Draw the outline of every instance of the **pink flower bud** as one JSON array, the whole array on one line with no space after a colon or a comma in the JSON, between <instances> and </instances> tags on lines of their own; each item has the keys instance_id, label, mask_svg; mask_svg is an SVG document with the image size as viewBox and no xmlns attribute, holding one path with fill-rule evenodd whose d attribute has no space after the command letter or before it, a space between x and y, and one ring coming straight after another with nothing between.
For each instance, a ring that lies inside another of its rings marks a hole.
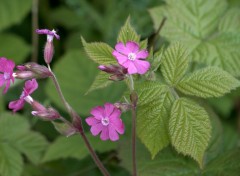
<instances>
[{"instance_id":1,"label":"pink flower bud","mask_svg":"<svg viewBox=\"0 0 240 176\"><path fill-rule=\"evenodd\" d=\"M32 73L34 72L28 71L18 71L14 73L13 76L18 79L29 79L36 78L36 74Z\"/></svg>"},{"instance_id":2,"label":"pink flower bud","mask_svg":"<svg viewBox=\"0 0 240 176\"><path fill-rule=\"evenodd\" d=\"M51 108L47 108L47 109L39 111L32 111L32 115L35 116L39 117L41 119L46 121L50 121L60 118L60 115L55 109Z\"/></svg>"},{"instance_id":3,"label":"pink flower bud","mask_svg":"<svg viewBox=\"0 0 240 176\"><path fill-rule=\"evenodd\" d=\"M111 80L116 81L120 81L125 79L127 73L127 69L123 67L120 65L107 65L109 66L100 65L98 68L103 71L107 73L112 74L109 78Z\"/></svg>"},{"instance_id":4,"label":"pink flower bud","mask_svg":"<svg viewBox=\"0 0 240 176\"><path fill-rule=\"evenodd\" d=\"M52 60L54 53L54 49L53 42L51 41L49 42L48 40L45 45L44 52L44 59L47 64L50 64Z\"/></svg>"}]
</instances>

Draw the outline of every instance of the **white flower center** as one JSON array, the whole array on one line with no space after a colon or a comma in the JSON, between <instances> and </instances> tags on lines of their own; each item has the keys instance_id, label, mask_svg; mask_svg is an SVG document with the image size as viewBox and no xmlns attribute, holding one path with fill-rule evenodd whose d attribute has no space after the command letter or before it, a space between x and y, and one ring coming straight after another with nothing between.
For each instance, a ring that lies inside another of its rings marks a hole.
<instances>
[{"instance_id":1,"label":"white flower center","mask_svg":"<svg viewBox=\"0 0 240 176\"><path fill-rule=\"evenodd\" d=\"M10 78L10 74L6 72L5 71L3 76L5 80L9 80Z\"/></svg>"},{"instance_id":2,"label":"white flower center","mask_svg":"<svg viewBox=\"0 0 240 176\"><path fill-rule=\"evenodd\" d=\"M101 123L105 126L109 125L109 118L108 117L104 117L101 119Z\"/></svg>"},{"instance_id":3,"label":"white flower center","mask_svg":"<svg viewBox=\"0 0 240 176\"><path fill-rule=\"evenodd\" d=\"M136 54L134 53L129 53L128 55L128 59L134 61L136 58Z\"/></svg>"}]
</instances>

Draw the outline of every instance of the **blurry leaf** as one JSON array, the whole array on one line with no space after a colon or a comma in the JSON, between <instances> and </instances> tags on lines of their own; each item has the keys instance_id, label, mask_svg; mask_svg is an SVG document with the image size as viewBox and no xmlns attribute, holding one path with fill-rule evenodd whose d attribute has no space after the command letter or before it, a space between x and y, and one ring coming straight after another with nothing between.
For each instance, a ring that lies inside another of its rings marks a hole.
<instances>
[{"instance_id":1,"label":"blurry leaf","mask_svg":"<svg viewBox=\"0 0 240 176\"><path fill-rule=\"evenodd\" d=\"M23 161L21 155L14 147L7 143L1 142L0 145L0 175L5 176L20 176L23 169Z\"/></svg>"},{"instance_id":2,"label":"blurry leaf","mask_svg":"<svg viewBox=\"0 0 240 176\"><path fill-rule=\"evenodd\" d=\"M172 149L170 147L163 150L159 152L157 156L153 159L152 160L149 154L149 153L145 147L139 142L138 142L136 146L137 148L137 163L138 175L141 176L172 176L170 175L179 176L195 176L200 174L200 170L195 162L191 159L178 154ZM121 165L127 169L131 172L132 172L132 167L131 150L129 150L129 146L131 145L131 141L130 140L126 140L121 143L119 152L119 156L121 160Z\"/></svg>"},{"instance_id":3,"label":"blurry leaf","mask_svg":"<svg viewBox=\"0 0 240 176\"><path fill-rule=\"evenodd\" d=\"M18 64L22 63L27 57L30 53L30 47L22 38L17 36L13 34L8 34L4 33L6 34L0 34L0 40L2 41L0 44L0 57L5 57L12 60ZM1 24L0 26L1 28Z\"/></svg>"},{"instance_id":4,"label":"blurry leaf","mask_svg":"<svg viewBox=\"0 0 240 176\"><path fill-rule=\"evenodd\" d=\"M233 149L240 147L239 146L240 137L238 133L237 128L236 129L235 125L231 125L226 123L223 123L223 143L222 148L223 146L223 151L227 151Z\"/></svg>"},{"instance_id":5,"label":"blurry leaf","mask_svg":"<svg viewBox=\"0 0 240 176\"><path fill-rule=\"evenodd\" d=\"M232 150L224 153L215 159L210 162L205 169L203 173L204 176L222 175L225 176L235 176L239 175L240 171L240 149L238 148L239 149Z\"/></svg>"},{"instance_id":6,"label":"blurry leaf","mask_svg":"<svg viewBox=\"0 0 240 176\"><path fill-rule=\"evenodd\" d=\"M184 93L188 95L194 95L196 96L205 98L210 97L218 97L230 92L232 90L237 88L240 84L240 82L232 76L227 72L215 67L208 67L197 71L190 75L183 78L177 85L177 89Z\"/></svg>"},{"instance_id":7,"label":"blurry leaf","mask_svg":"<svg viewBox=\"0 0 240 176\"><path fill-rule=\"evenodd\" d=\"M154 158L158 152L169 144L168 127L168 120L170 116L170 112L172 104L174 100L167 86L156 83L145 83L137 87L137 91L139 94L139 102L137 114L137 131L138 135L141 140L146 146L152 154L152 158Z\"/></svg>"},{"instance_id":8,"label":"blurry leaf","mask_svg":"<svg viewBox=\"0 0 240 176\"><path fill-rule=\"evenodd\" d=\"M27 14L28 13L30 12L31 8L32 1L30 0L25 0L24 3L22 1L16 0L0 0L0 31L1 31L15 24L16 24L20 23ZM2 39L1 40L2 42Z\"/></svg>"},{"instance_id":9,"label":"blurry leaf","mask_svg":"<svg viewBox=\"0 0 240 176\"><path fill-rule=\"evenodd\" d=\"M240 45L239 32L239 22L240 11L234 10L236 12L231 12L227 11L227 2L224 0L213 0L209 1L201 0L197 0L193 1L189 0L181 0L177 1L173 0L168 0L167 5L151 9L150 13L155 24L156 30L163 16L167 16L167 20L160 34L170 40L170 42L181 41L190 51L193 59L205 64L219 67L229 72L234 75L239 76L240 74L240 62L238 58L240 57L240 51L237 47ZM223 37L227 35L229 37Z\"/></svg>"},{"instance_id":10,"label":"blurry leaf","mask_svg":"<svg viewBox=\"0 0 240 176\"><path fill-rule=\"evenodd\" d=\"M88 56L95 62L101 65L105 65L118 63L116 61L116 60L112 54L113 50L110 46L104 43L99 42L98 44L97 42L91 43L86 43L86 42L82 37L82 44L83 42L84 49Z\"/></svg>"},{"instance_id":11,"label":"blurry leaf","mask_svg":"<svg viewBox=\"0 0 240 176\"><path fill-rule=\"evenodd\" d=\"M137 43L140 41L140 36L136 33L135 29L131 26L130 21L130 16L126 21L124 25L121 29L118 35L117 41L120 42L122 42L126 44L127 41L133 41Z\"/></svg>"},{"instance_id":12,"label":"blurry leaf","mask_svg":"<svg viewBox=\"0 0 240 176\"><path fill-rule=\"evenodd\" d=\"M103 90L94 91L85 96L84 95L87 91L94 79L98 70L96 65L91 61L87 57L83 52L76 50L71 50L62 57L58 63L56 63L53 69L57 77L61 87L64 95L65 95L66 99L69 103L75 110L81 114L85 115L89 114L91 108L97 105L103 105L106 101L110 102L114 102L118 100L121 96L125 89L125 85L122 83L116 83ZM59 106L64 109L64 108L51 80L49 80L46 86L46 90L48 95L54 103L55 103Z\"/></svg>"},{"instance_id":13,"label":"blurry leaf","mask_svg":"<svg viewBox=\"0 0 240 176\"><path fill-rule=\"evenodd\" d=\"M188 54L185 48L179 43L175 43L172 45L164 52L161 63L162 65L161 70L166 81L171 85L176 85L184 75L188 67L188 61L189 63Z\"/></svg>"},{"instance_id":14,"label":"blurry leaf","mask_svg":"<svg viewBox=\"0 0 240 176\"><path fill-rule=\"evenodd\" d=\"M101 71L95 78L95 79L91 86L87 92L87 94L92 91L98 89L106 87L113 83L114 82L108 79L110 75L106 73Z\"/></svg>"},{"instance_id":15,"label":"blurry leaf","mask_svg":"<svg viewBox=\"0 0 240 176\"><path fill-rule=\"evenodd\" d=\"M84 143L80 135L79 134L77 135L66 138L61 136L56 139L48 149L43 159L43 162L47 162L58 159L63 158L71 158L82 159L89 155L89 152ZM117 144L116 142L108 141L102 141L98 138L100 137L95 137L90 134L86 136L88 138L90 143L96 151L100 152L104 152L109 151L115 149Z\"/></svg>"},{"instance_id":16,"label":"blurry leaf","mask_svg":"<svg viewBox=\"0 0 240 176\"><path fill-rule=\"evenodd\" d=\"M171 112L171 117L169 123L169 131L172 145L176 148L177 151L184 154L184 155L188 155L195 159L199 164L202 169L203 165L203 159L204 153L209 143L211 134L211 126L209 118L207 113L204 108L203 108L196 103L188 99L180 98L174 102Z\"/></svg>"}]
</instances>

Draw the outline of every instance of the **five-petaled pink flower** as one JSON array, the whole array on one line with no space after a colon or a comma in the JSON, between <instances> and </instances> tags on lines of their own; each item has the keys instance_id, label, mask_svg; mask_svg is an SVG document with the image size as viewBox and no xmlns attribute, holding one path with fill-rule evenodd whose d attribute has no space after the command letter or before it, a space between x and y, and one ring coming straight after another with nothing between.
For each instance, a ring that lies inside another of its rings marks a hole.
<instances>
[{"instance_id":1,"label":"five-petaled pink flower","mask_svg":"<svg viewBox=\"0 0 240 176\"><path fill-rule=\"evenodd\" d=\"M145 59L148 57L148 51L146 50L140 50L139 45L136 43L132 41L128 41L125 46L124 43L120 42L116 44L115 49L112 54L114 55L117 60L119 64L128 69L128 74L137 74L135 73L141 74L145 74L148 70L150 68L150 64L149 62L144 60Z\"/></svg>"},{"instance_id":2,"label":"five-petaled pink flower","mask_svg":"<svg viewBox=\"0 0 240 176\"><path fill-rule=\"evenodd\" d=\"M9 60L5 58L1 57L3 58L0 58L0 87L4 86L5 84L5 87L3 91L4 95L6 93L10 86L10 83L11 81L14 82L13 72L14 66L15 68L15 63L11 60Z\"/></svg>"},{"instance_id":3,"label":"five-petaled pink flower","mask_svg":"<svg viewBox=\"0 0 240 176\"><path fill-rule=\"evenodd\" d=\"M25 86L24 87L21 95L19 99L14 101L11 101L9 104L9 109L11 109L15 112L23 108L23 107L25 103L25 101L29 103L29 104L33 103L33 100L31 96L30 95L38 88L38 84L36 80L37 79L31 79L33 80L29 80L25 82Z\"/></svg>"},{"instance_id":4,"label":"five-petaled pink flower","mask_svg":"<svg viewBox=\"0 0 240 176\"><path fill-rule=\"evenodd\" d=\"M114 106L115 105L109 103L105 103L104 107L100 106L98 106L92 109L91 112L92 116L91 116L87 118L86 119L87 124L91 126L91 130L90 128L91 133L95 136L99 134L101 131L100 137L102 140L106 140L110 139L111 141L115 141L119 139L119 134L123 134L124 132L124 125L120 117L121 113L121 111Z\"/></svg>"}]
</instances>

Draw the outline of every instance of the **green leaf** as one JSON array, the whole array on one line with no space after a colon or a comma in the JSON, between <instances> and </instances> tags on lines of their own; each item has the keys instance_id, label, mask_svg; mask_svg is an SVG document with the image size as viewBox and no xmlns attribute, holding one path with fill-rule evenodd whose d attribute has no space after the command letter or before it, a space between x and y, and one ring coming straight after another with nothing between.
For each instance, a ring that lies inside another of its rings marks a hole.
<instances>
[{"instance_id":1,"label":"green leaf","mask_svg":"<svg viewBox=\"0 0 240 176\"><path fill-rule=\"evenodd\" d=\"M130 21L130 16L126 21L124 25L121 29L118 35L117 41L120 42L122 42L126 44L127 41L134 41L138 43L140 40L140 36L136 33L135 29L131 26Z\"/></svg>"},{"instance_id":2,"label":"green leaf","mask_svg":"<svg viewBox=\"0 0 240 176\"><path fill-rule=\"evenodd\" d=\"M202 69L195 72L194 73L187 76L180 81L177 86L177 89L184 93L188 95L194 95L200 97L206 98L211 97L218 97L230 92L230 91L234 89L240 85L240 82L228 73L218 68L212 67L208 67L203 69Z\"/></svg>"},{"instance_id":3,"label":"green leaf","mask_svg":"<svg viewBox=\"0 0 240 176\"><path fill-rule=\"evenodd\" d=\"M161 69L161 70L166 81L171 85L176 85L184 75L188 67L188 61L189 63L188 54L184 47L179 43L175 43L172 45L164 52L161 63L162 64Z\"/></svg>"},{"instance_id":4,"label":"green leaf","mask_svg":"<svg viewBox=\"0 0 240 176\"><path fill-rule=\"evenodd\" d=\"M153 83L144 83L137 87L137 91L139 94L139 102L137 116L137 132L138 136L152 154L152 158L154 158L158 152L169 144L168 127L168 120L170 116L170 112L172 104L174 100L167 86L152 82Z\"/></svg>"},{"instance_id":5,"label":"green leaf","mask_svg":"<svg viewBox=\"0 0 240 176\"><path fill-rule=\"evenodd\" d=\"M89 152L84 143L80 135L76 135L67 138L62 136L58 137L52 144L48 149L43 159L43 162L47 162L58 159L63 158L71 158L82 159L89 155ZM108 141L101 141L99 137L95 137L88 133L87 138L88 138L90 143L94 148L94 150L98 151L99 152L104 152L112 150L116 148L117 144L116 142Z\"/></svg>"},{"instance_id":6,"label":"green leaf","mask_svg":"<svg viewBox=\"0 0 240 176\"><path fill-rule=\"evenodd\" d=\"M207 113L203 108L193 101L184 98L180 98L174 102L171 112L171 117L169 123L169 131L172 145L176 148L177 151L185 155L188 155L195 159L199 164L202 169L203 166L203 159L204 153L207 147L210 140L211 132L211 126L209 118Z\"/></svg>"},{"instance_id":7,"label":"green leaf","mask_svg":"<svg viewBox=\"0 0 240 176\"><path fill-rule=\"evenodd\" d=\"M110 46L104 43L99 42L89 43L88 43L82 38L81 37L84 48L84 49L88 56L95 62L101 65L117 64L116 60L112 54L113 50Z\"/></svg>"},{"instance_id":8,"label":"green leaf","mask_svg":"<svg viewBox=\"0 0 240 176\"><path fill-rule=\"evenodd\" d=\"M0 50L1 56L3 56L7 58L11 59L18 64L22 63L27 57L29 55L31 47L30 49L30 47L22 38L17 36L13 34L7 33L9 34L5 33L4 34L0 34L0 37L1 41L5 41L0 43ZM13 48L14 46L14 50Z\"/></svg>"},{"instance_id":9,"label":"green leaf","mask_svg":"<svg viewBox=\"0 0 240 176\"><path fill-rule=\"evenodd\" d=\"M95 78L94 82L92 84L89 89L86 93L87 94L92 91L94 90L103 88L108 86L112 84L114 82L110 80L108 80L108 79L110 75L104 72L100 72Z\"/></svg>"},{"instance_id":10,"label":"green leaf","mask_svg":"<svg viewBox=\"0 0 240 176\"><path fill-rule=\"evenodd\" d=\"M0 175L5 176L20 176L23 169L23 161L20 153L16 150L10 145L6 143L1 142L0 147Z\"/></svg>"},{"instance_id":11,"label":"green leaf","mask_svg":"<svg viewBox=\"0 0 240 176\"><path fill-rule=\"evenodd\" d=\"M167 16L167 20L161 32L161 36L166 37L170 42L181 41L190 51L193 59L197 61L205 64L219 67L229 72L234 75L239 76L240 74L240 62L238 58L240 57L240 51L237 47L240 45L239 34L239 22L238 17L240 14L240 10L227 10L227 2L224 0L213 0L209 1L201 0L197 0L193 1L189 0L180 0L176 2L175 0L167 0L167 5L151 9L150 11L156 30L163 16ZM218 38L222 38L225 35L230 35L233 37L229 37L220 43ZM232 43L238 43L233 46Z\"/></svg>"},{"instance_id":12,"label":"green leaf","mask_svg":"<svg viewBox=\"0 0 240 176\"><path fill-rule=\"evenodd\" d=\"M112 85L103 90L99 90L92 92L85 96L85 94L89 88L95 78L95 77L98 72L97 65L90 61L84 53L78 50L69 50L63 57L59 59L59 62L55 64L53 70L57 77L61 87L64 95L66 99L69 103L76 111L82 115L88 115L92 107L99 105L103 105L106 101L106 97L108 102L114 102L118 101L125 90L125 86L124 83L119 82ZM46 87L46 91L51 100L58 106L63 109L65 109L60 100L56 90L51 80L48 80Z\"/></svg>"},{"instance_id":13,"label":"green leaf","mask_svg":"<svg viewBox=\"0 0 240 176\"><path fill-rule=\"evenodd\" d=\"M20 23L27 14L28 13L30 12L31 8L32 1L31 0L27 0L23 2L18 0L10 0L6 1L4 0L0 0L0 31L1 31L15 24L16 24ZM3 41L2 38L1 41Z\"/></svg>"}]
</instances>

